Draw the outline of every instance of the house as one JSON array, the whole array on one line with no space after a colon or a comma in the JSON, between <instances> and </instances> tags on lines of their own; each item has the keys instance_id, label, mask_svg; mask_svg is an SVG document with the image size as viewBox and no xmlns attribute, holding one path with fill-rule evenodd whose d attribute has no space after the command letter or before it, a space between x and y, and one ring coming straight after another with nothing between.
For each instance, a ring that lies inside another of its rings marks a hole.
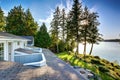
<instances>
[{"instance_id":1,"label":"house","mask_svg":"<svg viewBox=\"0 0 120 80\"><path fill-rule=\"evenodd\" d=\"M28 42L27 40L27 46L34 46L34 37L32 36L20 36L22 37L29 40Z\"/></svg>"},{"instance_id":2,"label":"house","mask_svg":"<svg viewBox=\"0 0 120 80\"><path fill-rule=\"evenodd\" d=\"M4 32L0 32L0 60L11 61L18 62L24 64L33 64L35 63L36 65L40 65L40 63L43 64L40 62L44 62L45 65L46 63L46 61L43 53L42 52L41 48L31 47L26 46L28 45L28 41L32 41L29 39L24 37L18 36L8 33ZM37 57L40 56L42 57ZM33 46L33 43L32 44ZM23 60L25 61L22 61Z\"/></svg>"}]
</instances>

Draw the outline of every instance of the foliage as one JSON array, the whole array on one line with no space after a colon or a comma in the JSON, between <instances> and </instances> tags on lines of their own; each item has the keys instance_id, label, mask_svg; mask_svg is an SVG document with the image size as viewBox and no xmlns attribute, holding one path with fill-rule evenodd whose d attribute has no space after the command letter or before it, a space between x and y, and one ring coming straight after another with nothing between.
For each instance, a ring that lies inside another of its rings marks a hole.
<instances>
[{"instance_id":1,"label":"foliage","mask_svg":"<svg viewBox=\"0 0 120 80\"><path fill-rule=\"evenodd\" d=\"M71 50L71 51L75 48L73 47L72 47L71 43L76 43L75 47L77 47L76 54L77 55L78 53L79 43L83 43L84 45L84 57L86 53L86 44L88 43L92 44L91 47L90 53L89 54L91 55L93 47L93 44L97 43L102 40L101 35L102 34L98 33L98 29L97 26L99 26L100 22L99 24L98 17L99 17L97 13L93 12L90 12L88 8L86 7L85 6L83 10L82 4L78 1L80 0L74 0L72 7L72 8L68 14L68 15L65 14L65 10L64 9L61 11L60 11L58 6L57 9L55 11L54 16L53 14L54 17L51 23L51 33L52 39L54 39L53 41L57 42L55 43L57 44L59 40L63 40L66 44L66 49L64 50ZM62 35L62 37L61 38L57 38L60 36ZM57 48L57 45L56 46Z\"/></svg>"},{"instance_id":2,"label":"foliage","mask_svg":"<svg viewBox=\"0 0 120 80\"><path fill-rule=\"evenodd\" d=\"M102 73L107 72L109 71L106 67L102 66L99 66L99 71L104 72Z\"/></svg>"},{"instance_id":3,"label":"foliage","mask_svg":"<svg viewBox=\"0 0 120 80\"><path fill-rule=\"evenodd\" d=\"M32 18L32 15L30 11L30 9L27 9L25 13L25 29L27 30L25 35L35 35L37 30L38 25L36 21L35 23L33 16Z\"/></svg>"},{"instance_id":4,"label":"foliage","mask_svg":"<svg viewBox=\"0 0 120 80\"><path fill-rule=\"evenodd\" d=\"M114 65L110 65L112 64L108 61L97 57L91 56L87 56L85 57L87 58L83 59L84 56L82 54L77 55L79 56L80 55L81 59L76 57L74 57L74 52L73 54L69 54L66 52L62 52L59 54L56 55L63 60L65 60L65 61L70 63L71 65L76 66L82 67L85 68L92 70L93 73L94 71L94 73L102 78L102 80L119 80L120 78L119 74L120 70L119 68L120 66L116 64L112 63ZM98 62L93 64L91 60L95 60ZM115 67L116 66L118 67Z\"/></svg>"},{"instance_id":5,"label":"foliage","mask_svg":"<svg viewBox=\"0 0 120 80\"><path fill-rule=\"evenodd\" d=\"M50 31L52 36L53 42L54 40L57 48L57 54L59 51L58 43L59 37L59 33L60 19L60 11L59 7L57 7L54 13L53 18L51 24L51 30Z\"/></svg>"},{"instance_id":6,"label":"foliage","mask_svg":"<svg viewBox=\"0 0 120 80\"><path fill-rule=\"evenodd\" d=\"M64 42L65 42L65 36L67 35L65 35L67 27L66 29L66 16L65 9L62 9L60 16L60 25L62 37L61 37Z\"/></svg>"},{"instance_id":7,"label":"foliage","mask_svg":"<svg viewBox=\"0 0 120 80\"><path fill-rule=\"evenodd\" d=\"M58 45L59 47L59 52L61 52L65 51L65 47L66 45L64 41L60 40Z\"/></svg>"},{"instance_id":8,"label":"foliage","mask_svg":"<svg viewBox=\"0 0 120 80\"><path fill-rule=\"evenodd\" d=\"M45 23L43 23L41 27L40 28L40 29L37 33L35 37L35 46L45 48L49 48L51 44L51 39L47 31L47 29Z\"/></svg>"},{"instance_id":9,"label":"foliage","mask_svg":"<svg viewBox=\"0 0 120 80\"><path fill-rule=\"evenodd\" d=\"M80 2L79 4L79 0L74 0L74 2L72 8L72 9L69 14L70 14L70 18L71 18L69 22L68 20L68 24L71 25L67 27L69 28L67 28L69 33L68 36L70 35L71 37L68 38L72 38L76 41L77 45L77 52L75 53L78 53L78 46L80 45L78 45L80 41L81 37L80 39L81 27L81 25L79 24L81 20L82 16L81 18L82 10L82 6Z\"/></svg>"},{"instance_id":10,"label":"foliage","mask_svg":"<svg viewBox=\"0 0 120 80\"><path fill-rule=\"evenodd\" d=\"M4 13L1 8L0 6L0 31L4 31L5 29L4 30L5 26L6 22L5 23L5 18Z\"/></svg>"},{"instance_id":11,"label":"foliage","mask_svg":"<svg viewBox=\"0 0 120 80\"><path fill-rule=\"evenodd\" d=\"M6 27L7 28L5 28L7 32L17 35L28 35L32 36L35 35L38 25L37 27L36 21L35 23L34 20L29 9L25 12L24 11L24 10L21 5L20 6L16 6L12 9L11 9L9 13L8 11L8 15L6 19L7 20Z\"/></svg>"}]
</instances>

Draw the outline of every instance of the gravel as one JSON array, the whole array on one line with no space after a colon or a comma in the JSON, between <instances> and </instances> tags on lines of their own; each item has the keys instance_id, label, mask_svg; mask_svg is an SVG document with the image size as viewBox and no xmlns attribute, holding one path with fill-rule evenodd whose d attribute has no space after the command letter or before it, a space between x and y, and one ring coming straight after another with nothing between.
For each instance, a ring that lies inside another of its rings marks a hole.
<instances>
[{"instance_id":1,"label":"gravel","mask_svg":"<svg viewBox=\"0 0 120 80\"><path fill-rule=\"evenodd\" d=\"M43 49L43 52L46 58L47 64L47 65L42 67L28 66L24 66L21 64L13 62L3 61L0 62L0 80L85 80L83 76L82 76L78 73L68 64L67 64L63 61L54 55L51 51L47 49Z\"/></svg>"}]
</instances>

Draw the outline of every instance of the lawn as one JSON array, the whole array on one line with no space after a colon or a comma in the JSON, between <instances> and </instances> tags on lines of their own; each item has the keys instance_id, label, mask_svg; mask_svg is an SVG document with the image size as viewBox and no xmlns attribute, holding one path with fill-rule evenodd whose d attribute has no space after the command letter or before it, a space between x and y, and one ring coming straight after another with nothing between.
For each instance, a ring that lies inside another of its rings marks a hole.
<instances>
[{"instance_id":1,"label":"lawn","mask_svg":"<svg viewBox=\"0 0 120 80\"><path fill-rule=\"evenodd\" d=\"M62 52L56 55L58 56L58 57L67 62L68 62L73 66L79 66L83 68L89 69L93 72L98 76L102 78L102 80L120 80L120 66L114 63L112 63L104 59L102 59L97 56L89 56L87 55L85 59L84 59L82 54L77 55L77 58L73 56L75 55L73 53L69 53L69 54L66 52Z\"/></svg>"}]
</instances>

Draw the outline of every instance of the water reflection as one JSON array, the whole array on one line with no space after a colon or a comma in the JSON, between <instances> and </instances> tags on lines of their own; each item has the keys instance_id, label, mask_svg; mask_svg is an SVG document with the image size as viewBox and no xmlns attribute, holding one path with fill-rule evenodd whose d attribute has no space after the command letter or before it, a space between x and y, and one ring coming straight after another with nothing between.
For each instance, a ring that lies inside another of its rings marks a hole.
<instances>
[{"instance_id":1,"label":"water reflection","mask_svg":"<svg viewBox=\"0 0 120 80\"><path fill-rule=\"evenodd\" d=\"M102 58L106 59L112 62L116 61L117 62L120 64L120 42L102 42L98 45L95 44L93 50L92 55L99 56ZM79 53L83 53L83 47L84 49L83 45L84 44L79 44ZM87 44L87 51L85 52L89 53L91 46L90 44Z\"/></svg>"}]
</instances>

